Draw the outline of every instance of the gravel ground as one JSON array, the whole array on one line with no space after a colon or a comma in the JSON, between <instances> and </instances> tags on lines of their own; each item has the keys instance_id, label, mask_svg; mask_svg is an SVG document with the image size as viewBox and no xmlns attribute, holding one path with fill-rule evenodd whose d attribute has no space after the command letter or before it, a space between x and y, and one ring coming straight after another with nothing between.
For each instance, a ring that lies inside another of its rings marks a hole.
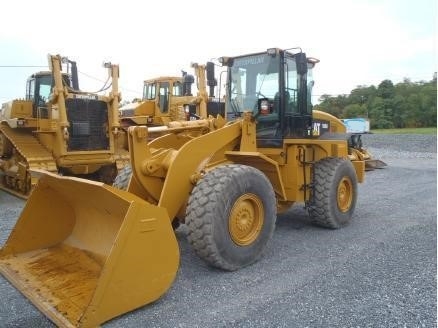
<instances>
[{"instance_id":1,"label":"gravel ground","mask_svg":"<svg viewBox=\"0 0 438 328\"><path fill-rule=\"evenodd\" d=\"M424 158L431 159L436 158L437 148L437 137L434 135L407 135L393 134L389 135L381 134L364 134L362 137L364 147L368 149L372 154L377 156L380 158Z\"/></svg>"},{"instance_id":2,"label":"gravel ground","mask_svg":"<svg viewBox=\"0 0 438 328\"><path fill-rule=\"evenodd\" d=\"M311 224L301 204L295 205L286 213L279 215L274 236L261 261L239 271L228 273L208 267L191 250L185 237L185 225L178 229L177 233L181 254L181 261L176 280L168 292L158 301L107 322L102 327L322 327L437 327L437 205L436 136L412 135L384 135L370 134L363 136L364 144L374 157L389 163L387 168L368 172L364 183L359 185L359 197L353 221L347 227L337 230L322 229ZM4 279L0 276L0 327L53 327L50 321ZM4 243L20 212L24 202L0 191L0 245Z\"/></svg>"}]
</instances>

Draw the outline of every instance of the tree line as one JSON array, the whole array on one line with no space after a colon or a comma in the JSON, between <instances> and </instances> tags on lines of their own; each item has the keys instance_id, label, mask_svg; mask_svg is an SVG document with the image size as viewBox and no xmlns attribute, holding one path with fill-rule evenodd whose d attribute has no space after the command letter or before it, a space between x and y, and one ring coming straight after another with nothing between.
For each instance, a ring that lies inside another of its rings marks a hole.
<instances>
[{"instance_id":1,"label":"tree line","mask_svg":"<svg viewBox=\"0 0 438 328\"><path fill-rule=\"evenodd\" d=\"M351 91L350 95L339 95L335 97L328 95L324 95L320 97L320 103L314 106L315 109L327 112L341 119L362 117L370 119L370 127L375 129L384 128L401 128L424 127L432 127L437 125L437 80L435 74L433 79L428 82L423 81L417 82L413 82L406 78L400 83L395 84L390 80L384 80L377 86L359 86Z\"/></svg>"}]
</instances>

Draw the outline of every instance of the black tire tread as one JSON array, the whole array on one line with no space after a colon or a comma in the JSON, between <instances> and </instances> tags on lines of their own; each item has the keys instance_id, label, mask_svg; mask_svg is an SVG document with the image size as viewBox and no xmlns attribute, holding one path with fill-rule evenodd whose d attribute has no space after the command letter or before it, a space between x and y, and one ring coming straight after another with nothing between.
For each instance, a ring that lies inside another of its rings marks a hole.
<instances>
[{"instance_id":1,"label":"black tire tread","mask_svg":"<svg viewBox=\"0 0 438 328\"><path fill-rule=\"evenodd\" d=\"M335 205L332 202L334 201L333 194L337 190L333 190L336 173L340 166L344 165L351 166L349 169L355 171L350 161L340 158L333 158L329 157L321 160L315 164L314 171L313 190L311 200L309 204L308 211L311 218L312 222L320 226L333 229L338 229L349 222L341 222L336 216L333 209ZM351 211L354 210L356 199L356 185L355 172L353 181L354 187L354 199Z\"/></svg>"},{"instance_id":2,"label":"black tire tread","mask_svg":"<svg viewBox=\"0 0 438 328\"><path fill-rule=\"evenodd\" d=\"M211 171L196 185L188 202L185 221L189 231L187 237L189 242L197 255L212 266L229 271L238 270L241 266L229 262L221 256L213 237L213 220L215 217L215 209L218 207L225 207L226 198L219 191L226 190L226 186L229 186L231 181L239 183L245 183L245 181L239 181L237 177L242 176L245 172L256 169L245 165L229 164ZM256 170L259 174L259 179L265 179L270 185L270 182L262 172ZM269 198L273 200L275 206L275 195L271 187ZM268 240L272 237L275 225L275 221L269 233ZM262 255L261 253L256 255L251 263L258 260Z\"/></svg>"}]
</instances>

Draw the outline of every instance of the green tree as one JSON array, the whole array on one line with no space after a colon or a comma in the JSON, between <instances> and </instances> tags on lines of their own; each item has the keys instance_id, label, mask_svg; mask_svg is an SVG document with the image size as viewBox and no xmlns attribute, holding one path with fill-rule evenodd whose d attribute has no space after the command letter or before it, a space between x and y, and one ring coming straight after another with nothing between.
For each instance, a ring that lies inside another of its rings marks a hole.
<instances>
[{"instance_id":1,"label":"green tree","mask_svg":"<svg viewBox=\"0 0 438 328\"><path fill-rule=\"evenodd\" d=\"M347 97L344 95L340 95L336 97L332 97L328 95L323 95L320 99L321 103L320 104L315 106L315 110L316 109L327 112L339 118L343 118L343 110L346 105L347 101Z\"/></svg>"},{"instance_id":2,"label":"green tree","mask_svg":"<svg viewBox=\"0 0 438 328\"><path fill-rule=\"evenodd\" d=\"M355 103L347 105L344 109L343 114L344 119L345 118L363 117L367 117L367 109L365 105L363 105L356 103Z\"/></svg>"},{"instance_id":3,"label":"green tree","mask_svg":"<svg viewBox=\"0 0 438 328\"><path fill-rule=\"evenodd\" d=\"M388 107L388 105L384 98L379 97L375 97L371 103L370 118L370 124L371 128L381 129L384 128L392 128L393 126L391 114L391 110Z\"/></svg>"},{"instance_id":4,"label":"green tree","mask_svg":"<svg viewBox=\"0 0 438 328\"><path fill-rule=\"evenodd\" d=\"M437 122L437 87L436 80L429 83L425 83L421 89L420 94L420 100L421 112L420 121L423 126L436 126Z\"/></svg>"},{"instance_id":5,"label":"green tree","mask_svg":"<svg viewBox=\"0 0 438 328\"><path fill-rule=\"evenodd\" d=\"M382 98L387 99L393 98L394 96L395 89L393 84L391 80L383 80L378 86L376 95Z\"/></svg>"},{"instance_id":6,"label":"green tree","mask_svg":"<svg viewBox=\"0 0 438 328\"><path fill-rule=\"evenodd\" d=\"M407 109L406 102L405 98L401 95L397 93L393 100L393 117L392 121L395 128L403 128L405 127L405 123L407 116Z\"/></svg>"},{"instance_id":7,"label":"green tree","mask_svg":"<svg viewBox=\"0 0 438 328\"><path fill-rule=\"evenodd\" d=\"M377 87L360 85L353 89L349 95L342 95L334 97L329 95L325 95L320 98L320 104L316 105L315 109L323 110L339 118L364 117L369 117L372 128L388 128L395 127L399 128L408 127L417 127L436 126L437 122L437 81L435 76L434 79L428 82L423 81L417 82L412 82L409 78L405 78L402 82L395 85L388 79L382 81Z\"/></svg>"}]
</instances>

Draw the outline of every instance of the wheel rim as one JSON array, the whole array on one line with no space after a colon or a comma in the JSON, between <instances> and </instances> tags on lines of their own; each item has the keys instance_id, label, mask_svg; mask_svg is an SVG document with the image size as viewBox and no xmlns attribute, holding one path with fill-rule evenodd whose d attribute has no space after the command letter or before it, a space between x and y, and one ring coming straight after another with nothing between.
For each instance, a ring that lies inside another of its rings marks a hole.
<instances>
[{"instance_id":1,"label":"wheel rim","mask_svg":"<svg viewBox=\"0 0 438 328\"><path fill-rule=\"evenodd\" d=\"M339 208L341 212L347 212L350 208L352 203L353 197L353 189L351 180L347 177L343 177L338 186L337 193L337 200L338 208Z\"/></svg>"},{"instance_id":2,"label":"wheel rim","mask_svg":"<svg viewBox=\"0 0 438 328\"><path fill-rule=\"evenodd\" d=\"M249 245L256 240L260 233L264 220L264 214L263 205L259 197L253 194L244 194L237 199L232 208L229 219L229 230L231 238L237 245L244 246Z\"/></svg>"}]
</instances>

